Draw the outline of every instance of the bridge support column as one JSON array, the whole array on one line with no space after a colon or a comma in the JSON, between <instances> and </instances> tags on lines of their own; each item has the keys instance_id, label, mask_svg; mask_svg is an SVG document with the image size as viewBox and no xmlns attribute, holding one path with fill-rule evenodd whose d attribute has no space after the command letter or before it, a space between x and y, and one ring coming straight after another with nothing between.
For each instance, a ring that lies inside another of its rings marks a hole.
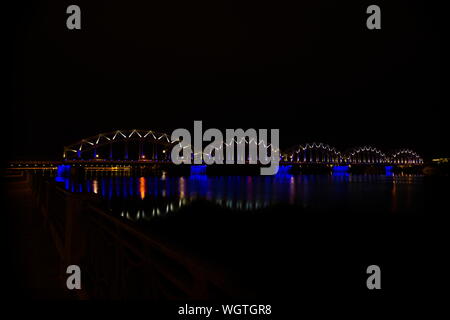
<instances>
[{"instance_id":1,"label":"bridge support column","mask_svg":"<svg viewBox=\"0 0 450 320\"><path fill-rule=\"evenodd\" d=\"M125 160L128 160L128 143L125 143L125 155L124 156Z\"/></svg>"},{"instance_id":2,"label":"bridge support column","mask_svg":"<svg viewBox=\"0 0 450 320\"><path fill-rule=\"evenodd\" d=\"M113 158L113 147L111 142L110 144L109 155L109 159L112 160Z\"/></svg>"}]
</instances>

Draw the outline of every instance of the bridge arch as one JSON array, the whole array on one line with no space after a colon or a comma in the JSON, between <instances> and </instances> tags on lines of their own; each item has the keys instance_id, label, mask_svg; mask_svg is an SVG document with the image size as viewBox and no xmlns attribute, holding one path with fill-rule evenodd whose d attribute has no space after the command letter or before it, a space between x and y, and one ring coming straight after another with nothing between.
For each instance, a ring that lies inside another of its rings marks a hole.
<instances>
[{"instance_id":1,"label":"bridge arch","mask_svg":"<svg viewBox=\"0 0 450 320\"><path fill-rule=\"evenodd\" d=\"M390 158L390 162L393 164L405 164L403 165L412 164L420 164L424 163L422 157L412 150L408 149L401 149L391 153Z\"/></svg>"},{"instance_id":2,"label":"bridge arch","mask_svg":"<svg viewBox=\"0 0 450 320\"><path fill-rule=\"evenodd\" d=\"M298 163L337 164L341 163L343 160L342 153L335 148L323 143L308 143L301 145L296 146L287 150L282 156L282 160L287 162Z\"/></svg>"},{"instance_id":3,"label":"bridge arch","mask_svg":"<svg viewBox=\"0 0 450 320\"><path fill-rule=\"evenodd\" d=\"M142 130L135 129L131 130L118 130L104 133L100 133L94 136L82 139L75 143L64 147L63 159L72 159L89 160L94 159L123 160L169 160L171 147L173 144L167 134L158 132L151 130Z\"/></svg>"},{"instance_id":4,"label":"bridge arch","mask_svg":"<svg viewBox=\"0 0 450 320\"><path fill-rule=\"evenodd\" d=\"M358 147L354 148L347 152L345 158L347 163L352 164L384 164L388 162L388 158L385 153L378 149L374 147L368 146Z\"/></svg>"}]
</instances>

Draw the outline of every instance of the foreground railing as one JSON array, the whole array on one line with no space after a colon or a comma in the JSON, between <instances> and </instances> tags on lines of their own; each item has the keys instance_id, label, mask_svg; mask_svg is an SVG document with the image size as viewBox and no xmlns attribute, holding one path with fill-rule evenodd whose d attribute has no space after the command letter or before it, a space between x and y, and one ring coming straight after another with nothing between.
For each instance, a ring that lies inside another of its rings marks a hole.
<instances>
[{"instance_id":1,"label":"foreground railing","mask_svg":"<svg viewBox=\"0 0 450 320\"><path fill-rule=\"evenodd\" d=\"M34 203L44 217L45 225L49 230L61 259L61 278L65 282L67 265L79 265L82 273L82 289L79 293L80 298L110 298L114 299L127 298L178 299L192 298L196 299L234 296L233 289L226 273L197 257L183 252L144 233L131 224L108 214L107 210L101 208L100 201L95 195L72 193L43 177L32 175L30 181L32 187Z\"/></svg>"}]
</instances>

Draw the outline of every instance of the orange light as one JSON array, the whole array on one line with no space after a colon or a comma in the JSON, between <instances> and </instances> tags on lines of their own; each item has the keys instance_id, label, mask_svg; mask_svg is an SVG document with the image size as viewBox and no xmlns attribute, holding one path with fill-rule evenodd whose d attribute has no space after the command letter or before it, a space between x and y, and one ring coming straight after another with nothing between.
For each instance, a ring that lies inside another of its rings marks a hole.
<instances>
[{"instance_id":1,"label":"orange light","mask_svg":"<svg viewBox=\"0 0 450 320\"><path fill-rule=\"evenodd\" d=\"M93 180L92 183L93 192L96 194L98 194L99 190L99 185L97 180Z\"/></svg>"},{"instance_id":2,"label":"orange light","mask_svg":"<svg viewBox=\"0 0 450 320\"><path fill-rule=\"evenodd\" d=\"M145 177L140 177L139 182L139 188L140 194L142 201L145 197L146 191L146 181Z\"/></svg>"}]
</instances>

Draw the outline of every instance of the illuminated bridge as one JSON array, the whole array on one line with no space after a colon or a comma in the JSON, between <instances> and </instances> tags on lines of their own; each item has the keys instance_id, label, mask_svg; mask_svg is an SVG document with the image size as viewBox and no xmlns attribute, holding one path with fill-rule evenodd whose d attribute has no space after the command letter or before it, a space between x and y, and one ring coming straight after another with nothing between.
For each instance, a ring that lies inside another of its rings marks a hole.
<instances>
[{"instance_id":1,"label":"illuminated bridge","mask_svg":"<svg viewBox=\"0 0 450 320\"><path fill-rule=\"evenodd\" d=\"M386 153L375 147L369 146L358 147L350 149L345 152L339 151L335 148L323 143L307 143L307 144L295 146L282 152L282 162L294 164L319 164L342 165L354 164L373 165L379 164L382 165L418 165L423 164L423 159L414 151L407 149L398 150L388 153Z\"/></svg>"},{"instance_id":2,"label":"illuminated bridge","mask_svg":"<svg viewBox=\"0 0 450 320\"><path fill-rule=\"evenodd\" d=\"M118 130L105 133L83 139L71 145L64 147L63 159L85 159L135 160L168 161L172 144L168 135L164 133L160 133L150 130Z\"/></svg>"},{"instance_id":3,"label":"illuminated bridge","mask_svg":"<svg viewBox=\"0 0 450 320\"><path fill-rule=\"evenodd\" d=\"M135 130L118 130L99 134L85 138L64 148L62 160L52 161L17 161L11 163L11 167L47 168L57 166L61 164L69 164L82 166L107 167L165 164L171 164L170 154L172 148L178 141L170 141L170 135L150 130ZM332 165L389 165L410 166L423 164L423 159L414 151L407 149L401 149L389 152L385 152L373 146L365 146L352 148L345 151L341 151L327 144L314 142L299 145L280 151L280 164L296 165L311 164L334 166ZM235 144L236 158L243 157L242 153L247 156L244 161L249 162L248 151L253 143L255 148L265 141L258 142L253 139L244 138L239 141L235 140L223 143L222 147L228 147L231 143ZM263 145L272 151L272 145ZM237 148L241 144L245 144L245 148ZM207 154L203 154L204 157L211 156Z\"/></svg>"}]
</instances>

